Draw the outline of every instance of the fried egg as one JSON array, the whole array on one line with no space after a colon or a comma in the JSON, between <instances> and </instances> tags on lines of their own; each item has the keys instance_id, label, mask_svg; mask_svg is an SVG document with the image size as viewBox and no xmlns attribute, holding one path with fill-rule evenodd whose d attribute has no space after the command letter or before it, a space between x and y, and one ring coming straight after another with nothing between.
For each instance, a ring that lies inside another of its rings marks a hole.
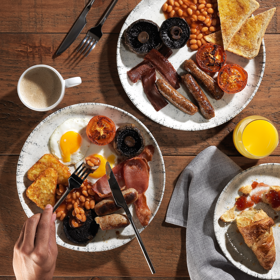
<instances>
[{"instance_id":1,"label":"fried egg","mask_svg":"<svg viewBox=\"0 0 280 280\"><path fill-rule=\"evenodd\" d=\"M68 165L73 165L82 160L86 155L91 143L88 139L86 133L86 127L91 117L87 118L73 118L69 119L57 127L51 136L49 142L49 146L51 153L59 159L63 164Z\"/></svg>"}]
</instances>

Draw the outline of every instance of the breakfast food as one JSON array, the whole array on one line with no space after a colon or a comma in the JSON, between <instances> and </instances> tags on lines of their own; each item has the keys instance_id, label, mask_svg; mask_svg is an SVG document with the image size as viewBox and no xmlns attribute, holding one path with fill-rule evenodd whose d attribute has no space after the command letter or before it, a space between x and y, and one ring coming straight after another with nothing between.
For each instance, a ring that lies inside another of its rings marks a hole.
<instances>
[{"instance_id":1,"label":"breakfast food","mask_svg":"<svg viewBox=\"0 0 280 280\"><path fill-rule=\"evenodd\" d=\"M161 94L171 103L180 110L187 114L192 115L194 115L198 110L197 106L196 106L189 100L182 95L163 79L158 79L156 83L158 89Z\"/></svg>"},{"instance_id":2,"label":"breakfast food","mask_svg":"<svg viewBox=\"0 0 280 280\"><path fill-rule=\"evenodd\" d=\"M246 211L242 211L240 215L238 215L236 219L237 225L239 231L242 235L247 246L252 249L262 267L267 270L271 269L275 261L276 257L275 244L273 234L272 226L274 225L274 221L262 210L257 210L252 208Z\"/></svg>"},{"instance_id":3,"label":"breakfast food","mask_svg":"<svg viewBox=\"0 0 280 280\"><path fill-rule=\"evenodd\" d=\"M35 182L34 182L30 185L26 191L26 194L29 199L33 201L36 205L42 209L44 209L47 204L51 204L53 207L55 203L55 193L57 185L58 173L52 168L48 168L42 172L38 177Z\"/></svg>"},{"instance_id":4,"label":"breakfast food","mask_svg":"<svg viewBox=\"0 0 280 280\"><path fill-rule=\"evenodd\" d=\"M136 213L137 216L142 226L147 226L151 218L151 211L148 206L147 204L147 200L145 194L146 193L143 193L138 195L138 198L134 204L135 205Z\"/></svg>"},{"instance_id":5,"label":"breakfast food","mask_svg":"<svg viewBox=\"0 0 280 280\"><path fill-rule=\"evenodd\" d=\"M223 222L231 222L235 220L236 219L235 212L236 205L233 205L235 206L225 212L220 218Z\"/></svg>"},{"instance_id":6,"label":"breakfast food","mask_svg":"<svg viewBox=\"0 0 280 280\"><path fill-rule=\"evenodd\" d=\"M223 41L223 47L227 51L231 41L234 36L240 29L243 24L250 16L259 6L258 2L254 0L218 0L218 6L219 14L221 25L221 30Z\"/></svg>"},{"instance_id":7,"label":"breakfast food","mask_svg":"<svg viewBox=\"0 0 280 280\"><path fill-rule=\"evenodd\" d=\"M280 186L270 186L268 190L262 195L262 201L268 204L272 207L274 211L279 211L280 209Z\"/></svg>"},{"instance_id":8,"label":"breakfast food","mask_svg":"<svg viewBox=\"0 0 280 280\"><path fill-rule=\"evenodd\" d=\"M207 97L201 89L195 80L190 74L187 74L182 77L182 80L189 92L190 92L197 102L199 106L201 113L206 119L210 119L214 117L215 117L215 112L213 107Z\"/></svg>"},{"instance_id":9,"label":"breakfast food","mask_svg":"<svg viewBox=\"0 0 280 280\"><path fill-rule=\"evenodd\" d=\"M239 31L234 35L229 45L227 50L231 52L244 57L248 59L252 59L258 55L261 43L265 33L266 29L272 18L277 8L273 8L255 16L248 18L241 27ZM223 46L222 34L220 30L218 32L208 35L204 38L209 42Z\"/></svg>"},{"instance_id":10,"label":"breakfast food","mask_svg":"<svg viewBox=\"0 0 280 280\"><path fill-rule=\"evenodd\" d=\"M128 219L125 215L117 214L110 214L112 215L108 215L100 217L96 217L95 219L96 223L100 225L101 230L108 230L122 228L127 226L130 224Z\"/></svg>"},{"instance_id":11,"label":"breakfast food","mask_svg":"<svg viewBox=\"0 0 280 280\"><path fill-rule=\"evenodd\" d=\"M34 181L38 178L40 174L48 168L53 168L58 173L57 184L68 185L68 178L69 178L71 174L68 167L63 164L56 158L53 155L49 154L44 154L29 170L28 169L27 176L30 181Z\"/></svg>"}]
</instances>

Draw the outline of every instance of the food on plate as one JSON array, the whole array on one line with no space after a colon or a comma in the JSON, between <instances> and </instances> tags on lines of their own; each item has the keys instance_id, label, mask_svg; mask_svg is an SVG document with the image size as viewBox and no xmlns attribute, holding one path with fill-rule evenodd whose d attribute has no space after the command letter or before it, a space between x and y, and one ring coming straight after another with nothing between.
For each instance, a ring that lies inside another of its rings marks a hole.
<instances>
[{"instance_id":1,"label":"food on plate","mask_svg":"<svg viewBox=\"0 0 280 280\"><path fill-rule=\"evenodd\" d=\"M184 0L180 1L168 0L162 5L162 10L166 18L179 17L185 19L190 26L191 33L190 38L188 42L188 46L190 46L191 50L197 50L201 45L206 43L204 36L213 32L219 30L219 19L217 15L217 3L208 3L205 1L198 1Z\"/></svg>"},{"instance_id":2,"label":"food on plate","mask_svg":"<svg viewBox=\"0 0 280 280\"><path fill-rule=\"evenodd\" d=\"M113 146L117 154L124 157L129 158L134 157L140 154L144 149L145 145L145 141L143 136L140 130L133 124L125 124L123 125L122 125L117 129L115 137L113 142Z\"/></svg>"},{"instance_id":3,"label":"food on plate","mask_svg":"<svg viewBox=\"0 0 280 280\"><path fill-rule=\"evenodd\" d=\"M138 195L138 199L136 200L134 204L135 206L136 214L142 226L147 226L150 220L151 216L151 211L148 206L147 204L147 200L145 194L146 193L143 193Z\"/></svg>"},{"instance_id":4,"label":"food on plate","mask_svg":"<svg viewBox=\"0 0 280 280\"><path fill-rule=\"evenodd\" d=\"M161 94L171 103L180 110L187 114L192 115L194 115L198 110L197 106L196 106L190 101L173 88L169 83L162 79L158 79L156 83L158 89Z\"/></svg>"},{"instance_id":5,"label":"food on plate","mask_svg":"<svg viewBox=\"0 0 280 280\"><path fill-rule=\"evenodd\" d=\"M235 211L236 205L235 206L225 212L220 218L223 222L230 222L234 221L236 217L235 215Z\"/></svg>"},{"instance_id":6,"label":"food on plate","mask_svg":"<svg viewBox=\"0 0 280 280\"><path fill-rule=\"evenodd\" d=\"M201 89L195 80L190 74L187 74L182 77L183 84L184 83L188 90L190 92L197 102L199 106L201 113L206 119L210 119L214 117L215 117L215 112L213 107L207 97Z\"/></svg>"},{"instance_id":7,"label":"food on plate","mask_svg":"<svg viewBox=\"0 0 280 280\"><path fill-rule=\"evenodd\" d=\"M196 59L199 66L202 70L208 72L212 73L219 72L223 65L225 64L226 60L226 53L221 46L209 43L208 43L199 48L199 49L196 54Z\"/></svg>"},{"instance_id":8,"label":"food on plate","mask_svg":"<svg viewBox=\"0 0 280 280\"><path fill-rule=\"evenodd\" d=\"M262 40L264 36L266 30L277 8L273 8L255 16L248 18L241 27L239 31L234 35L229 45L227 50L240 56L244 57L248 59L252 59L258 55ZM217 44L222 46L223 44L222 35L220 30L218 32L205 36L205 40L212 43Z\"/></svg>"},{"instance_id":9,"label":"food on plate","mask_svg":"<svg viewBox=\"0 0 280 280\"><path fill-rule=\"evenodd\" d=\"M162 40L163 44L172 49L177 49L181 48L186 45L187 40L188 41L190 34L190 28L188 24L184 19L177 17L173 18L171 18L164 21L161 26L159 31L161 40Z\"/></svg>"},{"instance_id":10,"label":"food on plate","mask_svg":"<svg viewBox=\"0 0 280 280\"><path fill-rule=\"evenodd\" d=\"M240 192L246 195L249 195L253 188L252 189L252 185L246 185L241 187L240 186L239 192Z\"/></svg>"},{"instance_id":11,"label":"food on plate","mask_svg":"<svg viewBox=\"0 0 280 280\"><path fill-rule=\"evenodd\" d=\"M151 68L151 69L145 72L142 76L142 81L143 89L148 99L156 111L158 111L165 107L168 103L164 97L160 94L155 84L156 80L156 72L154 68Z\"/></svg>"},{"instance_id":12,"label":"food on plate","mask_svg":"<svg viewBox=\"0 0 280 280\"><path fill-rule=\"evenodd\" d=\"M57 183L58 173L52 168L47 168L47 169L40 173L39 177L30 185L26 191L26 194L29 199L33 201L36 205L42 209L44 209L47 204L51 204L53 207L55 203L55 195Z\"/></svg>"},{"instance_id":13,"label":"food on plate","mask_svg":"<svg viewBox=\"0 0 280 280\"><path fill-rule=\"evenodd\" d=\"M268 204L272 207L274 211L279 211L280 209L280 186L270 186L268 190L262 196L262 201Z\"/></svg>"},{"instance_id":14,"label":"food on plate","mask_svg":"<svg viewBox=\"0 0 280 280\"><path fill-rule=\"evenodd\" d=\"M96 204L94 208L95 212L98 216L102 216L114 213L115 212L120 209L115 203L114 199L112 197L101 200L99 203ZM122 192L123 195L127 205L134 203L138 198L138 193L135 189L131 188L123 191Z\"/></svg>"},{"instance_id":15,"label":"food on plate","mask_svg":"<svg viewBox=\"0 0 280 280\"><path fill-rule=\"evenodd\" d=\"M231 94L233 94L241 91L246 87L248 78L248 73L240 66L236 64L228 64L223 66L218 74L218 75L217 79L219 87L225 92Z\"/></svg>"},{"instance_id":16,"label":"food on plate","mask_svg":"<svg viewBox=\"0 0 280 280\"><path fill-rule=\"evenodd\" d=\"M28 179L32 181L34 181L38 178L40 174L48 168L53 168L58 173L57 184L69 185L68 184L68 179L71 175L71 174L68 167L61 163L57 158L50 154L45 154L28 170L27 175Z\"/></svg>"},{"instance_id":17,"label":"food on plate","mask_svg":"<svg viewBox=\"0 0 280 280\"><path fill-rule=\"evenodd\" d=\"M129 48L131 51L137 54L145 54L152 50L153 49L159 49L162 43L159 34L159 26L155 23L152 21L143 19L139 19L131 24L125 31L124 34L125 43Z\"/></svg>"},{"instance_id":18,"label":"food on plate","mask_svg":"<svg viewBox=\"0 0 280 280\"><path fill-rule=\"evenodd\" d=\"M268 216L263 210L257 210L252 208L246 211L242 211L240 215L237 216L236 220L238 229L241 234L242 235L247 246L252 249L262 267L267 270L270 270L275 262L276 256L275 244L274 239L272 227L274 223L273 219Z\"/></svg>"},{"instance_id":19,"label":"food on plate","mask_svg":"<svg viewBox=\"0 0 280 280\"><path fill-rule=\"evenodd\" d=\"M86 127L86 133L90 141L95 144L101 146L106 145L113 141L116 131L116 127L113 121L109 118L105 116L97 115L92 118L88 123Z\"/></svg>"},{"instance_id":20,"label":"food on plate","mask_svg":"<svg viewBox=\"0 0 280 280\"><path fill-rule=\"evenodd\" d=\"M89 155L91 156L87 156L85 159L85 163L89 166L88 167L93 169L94 171L96 168L96 167L100 166L101 162L100 158L97 157L93 155Z\"/></svg>"},{"instance_id":21,"label":"food on plate","mask_svg":"<svg viewBox=\"0 0 280 280\"><path fill-rule=\"evenodd\" d=\"M201 70L195 63L192 59L188 59L190 60L186 60L183 65L183 68L193 76L200 82L204 85L207 90L211 95L214 99L219 100L223 97L224 93L220 88L214 79L210 76Z\"/></svg>"},{"instance_id":22,"label":"food on plate","mask_svg":"<svg viewBox=\"0 0 280 280\"><path fill-rule=\"evenodd\" d=\"M224 50L228 50L231 41L236 33L239 31L243 24L250 16L255 10L259 8L259 3L254 0L218 0L218 7L221 26L221 30L222 34Z\"/></svg>"},{"instance_id":23,"label":"food on plate","mask_svg":"<svg viewBox=\"0 0 280 280\"><path fill-rule=\"evenodd\" d=\"M87 138L85 128L88 122L88 118L72 118L67 120L58 126L55 130L51 136L49 140L49 145L51 153L60 160L66 165L74 164L78 162L83 159L90 145L90 141Z\"/></svg>"},{"instance_id":24,"label":"food on plate","mask_svg":"<svg viewBox=\"0 0 280 280\"><path fill-rule=\"evenodd\" d=\"M117 214L110 214L112 215L108 215L100 217L96 217L95 219L96 223L100 225L101 230L108 230L122 228L127 226L130 224L128 219L125 215Z\"/></svg>"},{"instance_id":25,"label":"food on plate","mask_svg":"<svg viewBox=\"0 0 280 280\"><path fill-rule=\"evenodd\" d=\"M94 219L96 215L93 210L89 211L86 211L86 221L75 228L72 223L73 218L70 211L63 221L63 229L67 239L74 243L79 244L86 244L94 238L97 233L99 229L99 227L97 223L96 223Z\"/></svg>"},{"instance_id":26,"label":"food on plate","mask_svg":"<svg viewBox=\"0 0 280 280\"><path fill-rule=\"evenodd\" d=\"M154 49L153 48L145 57L145 59L149 61L156 69L168 82L173 88L178 89L180 86L180 77L172 65L161 53Z\"/></svg>"}]
</instances>

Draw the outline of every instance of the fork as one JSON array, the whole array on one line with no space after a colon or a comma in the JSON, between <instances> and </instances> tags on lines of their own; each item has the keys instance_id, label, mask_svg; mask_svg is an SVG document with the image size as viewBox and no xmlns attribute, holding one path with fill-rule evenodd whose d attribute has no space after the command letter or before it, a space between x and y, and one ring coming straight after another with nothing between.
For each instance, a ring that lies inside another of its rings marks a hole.
<instances>
[{"instance_id":1,"label":"fork","mask_svg":"<svg viewBox=\"0 0 280 280\"><path fill-rule=\"evenodd\" d=\"M77 52L79 52L87 57L89 54L95 47L98 42L101 38L103 34L102 31L102 27L107 18L111 12L118 1L119 0L113 0L113 1L110 5L105 14L98 24L98 25L88 30L88 31L85 37L82 42L81 42L77 48Z\"/></svg>"},{"instance_id":2,"label":"fork","mask_svg":"<svg viewBox=\"0 0 280 280\"><path fill-rule=\"evenodd\" d=\"M80 187L88 176L89 174L93 172L93 169L86 167L88 166L84 163L81 163L79 166L73 173L69 178L68 181L69 186L66 190L61 197L54 206L53 211L54 212L56 211L59 206L64 200L70 192L74 189L80 188Z\"/></svg>"}]
</instances>

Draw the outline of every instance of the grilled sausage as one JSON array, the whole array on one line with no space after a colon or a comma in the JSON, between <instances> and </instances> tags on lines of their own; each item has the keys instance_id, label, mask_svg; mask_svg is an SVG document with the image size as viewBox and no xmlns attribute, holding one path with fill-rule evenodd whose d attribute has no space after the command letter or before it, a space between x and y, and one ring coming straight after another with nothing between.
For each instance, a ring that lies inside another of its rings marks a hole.
<instances>
[{"instance_id":1,"label":"grilled sausage","mask_svg":"<svg viewBox=\"0 0 280 280\"><path fill-rule=\"evenodd\" d=\"M105 199L96 204L94 208L95 211L98 216L102 216L110 214L115 212L120 209L115 203L113 198L107 198L109 199ZM122 192L123 195L127 204L130 204L134 202L138 199L138 193L135 189L131 188Z\"/></svg>"},{"instance_id":2,"label":"grilled sausage","mask_svg":"<svg viewBox=\"0 0 280 280\"><path fill-rule=\"evenodd\" d=\"M224 94L224 93L219 87L215 80L210 76L204 72L197 66L193 60L189 59L184 62L184 69L194 76L195 78L205 86L214 99L218 100L222 98Z\"/></svg>"},{"instance_id":3,"label":"grilled sausage","mask_svg":"<svg viewBox=\"0 0 280 280\"><path fill-rule=\"evenodd\" d=\"M157 86L160 93L171 103L179 109L184 112L190 115L194 115L198 110L197 106L196 106L190 101L182 95L177 91L163 79L158 79L156 83Z\"/></svg>"},{"instance_id":4,"label":"grilled sausage","mask_svg":"<svg viewBox=\"0 0 280 280\"><path fill-rule=\"evenodd\" d=\"M125 215L117 214L110 214L112 215L108 215L101 217L96 217L95 219L96 223L100 225L101 230L108 230L122 228L127 226L128 224L129 226L129 221L127 217Z\"/></svg>"},{"instance_id":5,"label":"grilled sausage","mask_svg":"<svg viewBox=\"0 0 280 280\"><path fill-rule=\"evenodd\" d=\"M186 74L186 75L182 77L183 82L189 91L193 96L198 103L200 110L202 114L206 119L210 119L214 117L215 115L214 109L207 97L201 89L195 80L190 74Z\"/></svg>"}]
</instances>

